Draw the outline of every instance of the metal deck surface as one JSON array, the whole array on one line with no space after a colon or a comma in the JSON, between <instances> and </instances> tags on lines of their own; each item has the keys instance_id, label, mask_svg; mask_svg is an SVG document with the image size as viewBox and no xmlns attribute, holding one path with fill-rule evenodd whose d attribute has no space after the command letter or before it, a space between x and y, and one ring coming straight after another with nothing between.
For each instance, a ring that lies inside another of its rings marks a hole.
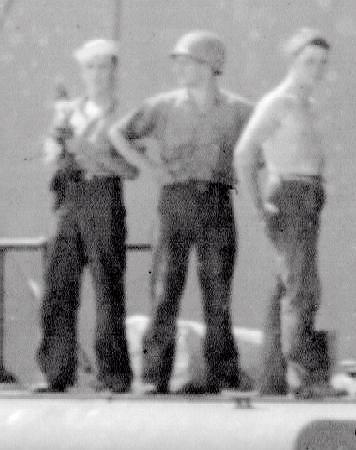
<instances>
[{"instance_id":1,"label":"metal deck surface","mask_svg":"<svg viewBox=\"0 0 356 450\"><path fill-rule=\"evenodd\" d=\"M356 449L356 401L352 399L329 399L318 401L298 401L281 397L263 397L251 396L251 404L236 402L236 398L242 398L236 392L225 392L217 396L185 396L171 395L153 396L140 393L134 394L114 395L106 393L74 392L63 394L33 394L24 390L2 390L0 394L0 450L24 449L77 450L166 449L222 450L237 449L247 450L288 449ZM304 433L312 434L305 438ZM300 443L306 439L308 444ZM310 438L317 441L311 443ZM243 393L243 398L249 397Z\"/></svg>"}]
</instances>

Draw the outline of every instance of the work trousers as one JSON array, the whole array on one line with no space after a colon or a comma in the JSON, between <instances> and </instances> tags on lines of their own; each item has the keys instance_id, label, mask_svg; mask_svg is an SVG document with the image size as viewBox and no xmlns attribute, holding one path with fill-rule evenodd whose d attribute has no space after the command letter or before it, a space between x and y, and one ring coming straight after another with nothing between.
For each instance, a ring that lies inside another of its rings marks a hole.
<instances>
[{"instance_id":1,"label":"work trousers","mask_svg":"<svg viewBox=\"0 0 356 450\"><path fill-rule=\"evenodd\" d=\"M116 177L95 177L89 181L70 182L66 189L65 199L58 213L59 219L57 232L50 245L45 272L45 287L41 315L42 337L37 356L40 367L51 386L62 388L73 385L76 380L77 354L77 320L79 304L81 276L85 265L89 265L94 283L96 298L96 337L95 346L98 380L109 386L118 384L129 386L132 378L127 346L125 326L125 278L126 264L125 241L126 235L125 218L126 214L122 196L121 180Z\"/></svg>"},{"instance_id":2,"label":"work trousers","mask_svg":"<svg viewBox=\"0 0 356 450\"><path fill-rule=\"evenodd\" d=\"M231 289L237 245L237 240L231 196L231 192L228 187L217 183L191 182L164 186L159 199L157 240L154 252L151 283L152 317L149 329L144 339L143 351L144 355L143 380L164 388L168 386L173 366L176 338L176 324L180 302L186 279L190 251L194 245L197 254L198 272L203 301L203 311L206 324L206 334L203 348L207 367L207 383L214 387L228 384L237 387L239 383L239 360L233 337L230 311Z\"/></svg>"},{"instance_id":3,"label":"work trousers","mask_svg":"<svg viewBox=\"0 0 356 450\"><path fill-rule=\"evenodd\" d=\"M325 199L324 189L321 177L311 176L287 180L279 177L271 178L268 186L266 202L277 208L277 213L266 213L266 231L274 249L277 263L276 285L270 301L265 333L266 337L261 389L263 393L283 393L292 388L291 383L296 387L307 384L312 379L311 374L317 369L316 365L319 360L314 327L315 318L320 302L320 283L317 264L317 248L320 218Z\"/></svg>"}]
</instances>

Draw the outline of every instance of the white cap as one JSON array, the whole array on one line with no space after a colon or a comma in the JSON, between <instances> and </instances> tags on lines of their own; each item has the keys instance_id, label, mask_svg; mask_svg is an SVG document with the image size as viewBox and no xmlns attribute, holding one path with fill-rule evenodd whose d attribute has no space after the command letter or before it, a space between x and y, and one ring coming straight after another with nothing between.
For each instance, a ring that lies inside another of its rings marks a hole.
<instances>
[{"instance_id":1,"label":"white cap","mask_svg":"<svg viewBox=\"0 0 356 450\"><path fill-rule=\"evenodd\" d=\"M97 56L114 56L118 57L119 53L119 46L117 41L104 39L94 39L86 42L74 52L74 56L77 61L82 64L87 62Z\"/></svg>"},{"instance_id":2,"label":"white cap","mask_svg":"<svg viewBox=\"0 0 356 450\"><path fill-rule=\"evenodd\" d=\"M340 365L344 372L349 373L356 373L356 360L352 359L345 359L347 360L342 360L340 363Z\"/></svg>"}]
</instances>

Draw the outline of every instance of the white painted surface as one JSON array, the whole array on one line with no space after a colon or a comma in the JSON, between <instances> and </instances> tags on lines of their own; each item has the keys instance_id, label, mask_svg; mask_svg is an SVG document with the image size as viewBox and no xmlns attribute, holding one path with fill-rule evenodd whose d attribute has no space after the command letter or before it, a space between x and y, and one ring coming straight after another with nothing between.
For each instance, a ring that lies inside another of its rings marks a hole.
<instances>
[{"instance_id":1,"label":"white painted surface","mask_svg":"<svg viewBox=\"0 0 356 450\"><path fill-rule=\"evenodd\" d=\"M0 400L0 449L23 450L121 450L125 449L136 450L182 450L220 450L240 449L244 450L293 449L299 432L314 420L356 420L356 403L273 402L263 401L255 401L250 409L238 408L233 401L220 398L192 399L168 397L155 399L142 397L127 396L107 397L55 395L43 397L34 397L8 394Z\"/></svg>"}]
</instances>

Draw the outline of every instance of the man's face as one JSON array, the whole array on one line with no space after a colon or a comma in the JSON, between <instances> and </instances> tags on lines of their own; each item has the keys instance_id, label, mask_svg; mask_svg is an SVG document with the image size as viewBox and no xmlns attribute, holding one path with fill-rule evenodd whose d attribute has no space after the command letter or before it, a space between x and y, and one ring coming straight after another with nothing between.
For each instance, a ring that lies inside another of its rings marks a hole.
<instances>
[{"instance_id":1,"label":"man's face","mask_svg":"<svg viewBox=\"0 0 356 450\"><path fill-rule=\"evenodd\" d=\"M185 87L194 87L199 86L204 78L204 73L207 69L210 70L207 65L198 61L194 59L189 56L183 55L176 55L173 60L173 70L179 85Z\"/></svg>"},{"instance_id":2,"label":"man's face","mask_svg":"<svg viewBox=\"0 0 356 450\"><path fill-rule=\"evenodd\" d=\"M298 79L307 84L312 85L322 80L325 73L325 70L328 59L328 51L322 47L317 45L308 45L298 54L295 60L294 65L294 72Z\"/></svg>"},{"instance_id":3,"label":"man's face","mask_svg":"<svg viewBox=\"0 0 356 450\"><path fill-rule=\"evenodd\" d=\"M99 56L96 56L83 64L81 73L88 95L97 95L97 94L111 91L114 87L116 71L116 65L111 56L103 55Z\"/></svg>"}]
</instances>

